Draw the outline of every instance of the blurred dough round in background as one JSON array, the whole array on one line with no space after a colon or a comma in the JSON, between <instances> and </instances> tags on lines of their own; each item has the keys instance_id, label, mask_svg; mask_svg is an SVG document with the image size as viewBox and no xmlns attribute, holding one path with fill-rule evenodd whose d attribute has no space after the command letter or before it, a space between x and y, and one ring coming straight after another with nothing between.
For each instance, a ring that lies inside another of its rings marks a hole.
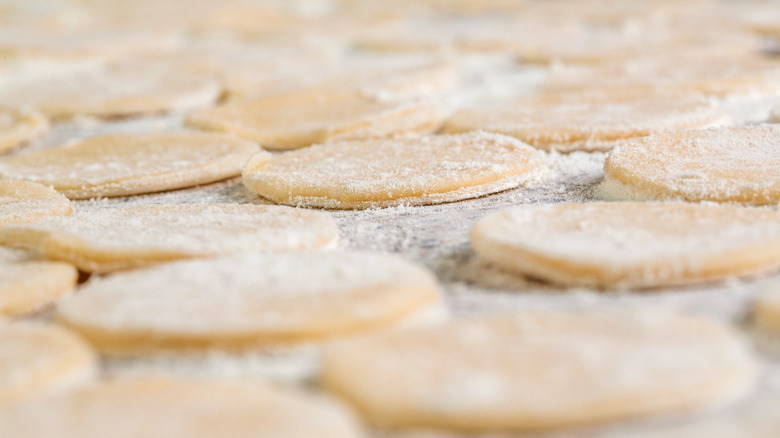
<instances>
[{"instance_id":1,"label":"blurred dough round in background","mask_svg":"<svg viewBox=\"0 0 780 438\"><path fill-rule=\"evenodd\" d=\"M0 247L0 315L7 315L16 316L31 313L52 303L58 298L75 287L78 276L77 270L71 265L60 262L41 261L29 256L26 252Z\"/></svg>"},{"instance_id":2,"label":"blurred dough round in background","mask_svg":"<svg viewBox=\"0 0 780 438\"><path fill-rule=\"evenodd\" d=\"M71 199L81 199L97 197L122 196L176 189L209 183L239 175L247 160L260 150L256 144L227 135L190 132L179 133L123 134L101 135L17 156L0 161L0 177L10 179L24 179L51 186Z\"/></svg>"},{"instance_id":3,"label":"blurred dough round in background","mask_svg":"<svg viewBox=\"0 0 780 438\"><path fill-rule=\"evenodd\" d=\"M755 379L755 362L736 333L714 321L660 313L565 313L541 312L457 320L442 325L387 333L336 342L325 349L321 382L325 387L349 401L375 425L384 428L436 428L466 432L507 431L538 431L590 424L646 415L677 412L724 403L744 394Z\"/></svg>"},{"instance_id":4,"label":"blurred dough round in background","mask_svg":"<svg viewBox=\"0 0 780 438\"><path fill-rule=\"evenodd\" d=\"M780 123L780 106L772 111L769 118L769 122L772 123Z\"/></svg>"},{"instance_id":5,"label":"blurred dough round in background","mask_svg":"<svg viewBox=\"0 0 780 438\"><path fill-rule=\"evenodd\" d=\"M255 381L230 380L222 381L185 379L165 376L142 376L94 383L42 402L0 412L0 435L6 437L45 438L63 438L77 436L81 438L129 437L170 438L211 438L222 436L241 438L309 438L314 436L326 438L357 438L362 436L361 429L353 415L340 404L322 396L298 390L277 388Z\"/></svg>"},{"instance_id":6,"label":"blurred dough round in background","mask_svg":"<svg viewBox=\"0 0 780 438\"><path fill-rule=\"evenodd\" d=\"M490 214L476 223L471 233L471 243L478 254L499 266L521 274L566 286L580 286L604 288L649 288L721 280L731 277L764 273L780 267L780 213L769 210L712 204L615 202L610 203L567 204L513 208Z\"/></svg>"},{"instance_id":7,"label":"blurred dough round in background","mask_svg":"<svg viewBox=\"0 0 780 438\"><path fill-rule=\"evenodd\" d=\"M70 215L73 211L70 201L63 195L52 189L40 184L26 181L0 180L0 229L4 226L12 224L19 224L36 222L52 216L63 216Z\"/></svg>"},{"instance_id":8,"label":"blurred dough round in background","mask_svg":"<svg viewBox=\"0 0 780 438\"><path fill-rule=\"evenodd\" d=\"M267 161L261 157L259 164L252 159L244 169L243 178L246 186L266 198L287 205L344 209L434 204L472 198L513 188L537 180L545 167L541 154L523 143L507 136L479 132L460 135L442 135L403 139L358 140L327 143L284 154Z\"/></svg>"},{"instance_id":9,"label":"blurred dough round in background","mask_svg":"<svg viewBox=\"0 0 780 438\"><path fill-rule=\"evenodd\" d=\"M0 398L0 413L16 403L20 405L70 388L89 380L96 372L97 366L96 359L91 349L82 341L74 335L62 328L29 323L13 323L0 321ZM0 430L0 436L8 437L25 436L4 433ZM0 428L6 424L5 420L0 420Z\"/></svg>"},{"instance_id":10,"label":"blurred dough round in background","mask_svg":"<svg viewBox=\"0 0 780 438\"><path fill-rule=\"evenodd\" d=\"M650 200L671 200L729 202L756 205L778 204L780 198L780 125L765 124L734 127L727 127L656 134L616 148L608 155L604 167L605 177L599 188L600 196L607 199Z\"/></svg>"},{"instance_id":11,"label":"blurred dough round in background","mask_svg":"<svg viewBox=\"0 0 780 438\"><path fill-rule=\"evenodd\" d=\"M438 307L438 285L434 276L426 270L395 256L357 252L318 251L299 253L266 255L247 253L216 259L177 262L91 280L74 295L57 304L57 320L80 333L100 351L115 355L139 355L161 351L218 349L232 351L291 346L385 329Z\"/></svg>"},{"instance_id":12,"label":"blurred dough round in background","mask_svg":"<svg viewBox=\"0 0 780 438\"><path fill-rule=\"evenodd\" d=\"M11 150L40 136L49 130L49 125L46 119L42 115L35 112L18 110L0 109L0 154Z\"/></svg>"},{"instance_id":13,"label":"blurred dough round in background","mask_svg":"<svg viewBox=\"0 0 780 438\"><path fill-rule=\"evenodd\" d=\"M445 120L444 108L431 101L409 102L383 102L354 91L326 90L310 90L243 102L230 103L219 107L193 112L186 119L186 125L202 129L228 132L258 142L266 149L291 149L329 141L410 136L426 134L436 130Z\"/></svg>"},{"instance_id":14,"label":"blurred dough round in background","mask_svg":"<svg viewBox=\"0 0 780 438\"><path fill-rule=\"evenodd\" d=\"M753 314L753 320L758 327L780 335L780 289L777 285L756 297Z\"/></svg>"},{"instance_id":15,"label":"blurred dough round in background","mask_svg":"<svg viewBox=\"0 0 780 438\"><path fill-rule=\"evenodd\" d=\"M333 219L326 213L280 206L233 204L185 204L181 205L150 205L80 211L68 217L52 219L33 225L13 225L0 229L0 245L29 249L49 259L67 261L88 272L110 272L182 259L211 257L245 251L276 252L304 250L332 246L338 240L338 229Z\"/></svg>"}]
</instances>

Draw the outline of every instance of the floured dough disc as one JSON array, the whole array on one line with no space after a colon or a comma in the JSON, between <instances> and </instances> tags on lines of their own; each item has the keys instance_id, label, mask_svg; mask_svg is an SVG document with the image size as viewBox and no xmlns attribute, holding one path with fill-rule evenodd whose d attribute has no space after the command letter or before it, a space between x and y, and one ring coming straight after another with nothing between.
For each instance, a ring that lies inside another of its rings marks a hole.
<instances>
[{"instance_id":1,"label":"floured dough disc","mask_svg":"<svg viewBox=\"0 0 780 438\"><path fill-rule=\"evenodd\" d=\"M72 199L112 196L121 196L175 189L213 182L238 175L249 158L258 153L258 145L226 135L201 133L160 133L156 134L118 134L102 135L71 143L58 147L45 149L0 161L0 178L25 179L52 186L57 190ZM257 156L270 158L270 154L261 151Z\"/></svg>"},{"instance_id":2,"label":"floured dough disc","mask_svg":"<svg viewBox=\"0 0 780 438\"><path fill-rule=\"evenodd\" d=\"M37 113L29 111L6 110L0 109L0 154L8 151L41 135L49 129L48 123L44 117Z\"/></svg>"},{"instance_id":3,"label":"floured dough disc","mask_svg":"<svg viewBox=\"0 0 780 438\"><path fill-rule=\"evenodd\" d=\"M262 196L283 204L342 209L432 204L473 198L519 186L537 180L544 166L543 160L537 152L523 143L509 137L480 132L461 135L429 136L411 139L359 140L323 144L278 156L267 162L261 157L258 163L251 159L243 171L244 184Z\"/></svg>"},{"instance_id":4,"label":"floured dough disc","mask_svg":"<svg viewBox=\"0 0 780 438\"><path fill-rule=\"evenodd\" d=\"M193 113L187 119L187 125L203 129L229 132L258 142L264 147L270 149L292 149L326 141L407 136L429 133L438 128L444 119L444 109L434 102L403 102L399 103L383 102L363 95L357 92L336 91L310 91L282 95L240 103L234 103Z\"/></svg>"},{"instance_id":5,"label":"floured dough disc","mask_svg":"<svg viewBox=\"0 0 780 438\"><path fill-rule=\"evenodd\" d=\"M570 204L514 208L491 214L477 222L471 233L471 242L478 254L500 266L519 273L568 286L587 286L605 288L633 288L656 287L716 280L765 272L780 267L780 213L768 210L719 205L676 203L625 203Z\"/></svg>"},{"instance_id":6,"label":"floured dough disc","mask_svg":"<svg viewBox=\"0 0 780 438\"><path fill-rule=\"evenodd\" d=\"M78 274L74 267L66 263L35 260L22 251L17 251L0 247L0 315L19 315L29 313L52 303L59 297L75 287Z\"/></svg>"},{"instance_id":7,"label":"floured dough disc","mask_svg":"<svg viewBox=\"0 0 780 438\"><path fill-rule=\"evenodd\" d=\"M0 227L11 224L29 223L42 220L50 216L63 216L71 214L72 210L70 202L66 197L52 189L36 183L24 181L0 180Z\"/></svg>"},{"instance_id":8,"label":"floured dough disc","mask_svg":"<svg viewBox=\"0 0 780 438\"><path fill-rule=\"evenodd\" d=\"M57 327L26 323L8 323L0 322L0 408L6 408L12 405L30 401L43 396L80 384L93 376L96 370L96 360L91 350L79 339L65 330ZM0 431L0 436L8 437L24 435L6 434ZM0 428L6 424L6 420L0 420Z\"/></svg>"},{"instance_id":9,"label":"floured dough disc","mask_svg":"<svg viewBox=\"0 0 780 438\"><path fill-rule=\"evenodd\" d=\"M743 394L755 378L754 363L740 339L728 328L707 320L659 313L548 313L463 319L434 327L393 332L336 343L325 350L321 380L326 387L348 399L374 424L388 428L438 428L474 432L505 430L534 431L595 423L656 413L680 411L723 402Z\"/></svg>"},{"instance_id":10,"label":"floured dough disc","mask_svg":"<svg viewBox=\"0 0 780 438\"><path fill-rule=\"evenodd\" d=\"M776 332L780 332L780 288L775 287L764 293L757 298L754 309L754 322L760 327L769 331Z\"/></svg>"},{"instance_id":11,"label":"floured dough disc","mask_svg":"<svg viewBox=\"0 0 780 438\"><path fill-rule=\"evenodd\" d=\"M435 278L426 270L393 256L376 253L320 252L267 255L248 253L213 260L176 262L147 269L115 274L107 278L91 280L75 294L58 305L58 320L81 333L100 350L114 354L141 353L163 349L242 349L295 344L385 328L430 308L438 303L438 287Z\"/></svg>"},{"instance_id":12,"label":"floured dough disc","mask_svg":"<svg viewBox=\"0 0 780 438\"><path fill-rule=\"evenodd\" d=\"M159 376L146 376L106 381L90 385L37 404L26 406L0 413L0 437L63 438L77 436L81 438L129 437L165 438L211 438L221 436L240 438L307 438L315 436L326 438L359 438L362 434L354 416L341 405L325 397L294 390L277 388L251 381L186 380L179 378Z\"/></svg>"},{"instance_id":13,"label":"floured dough disc","mask_svg":"<svg viewBox=\"0 0 780 438\"><path fill-rule=\"evenodd\" d=\"M735 202L755 205L774 204L780 202L780 125L752 125L740 127L729 127L657 134L614 149L607 158L604 168L605 176L600 189L601 195L607 199L628 199L637 200L660 199L679 199L689 201Z\"/></svg>"},{"instance_id":14,"label":"floured dough disc","mask_svg":"<svg viewBox=\"0 0 780 438\"><path fill-rule=\"evenodd\" d=\"M333 245L338 238L338 229L332 218L325 213L278 206L215 204L154 205L81 211L71 216L53 219L33 225L13 225L0 229L0 245L31 249L50 259L67 261L88 272L105 272L126 269L180 259L208 257L243 251L275 252L310 249Z\"/></svg>"},{"instance_id":15,"label":"floured dough disc","mask_svg":"<svg viewBox=\"0 0 780 438\"><path fill-rule=\"evenodd\" d=\"M445 131L452 133L466 132L480 129L513 136L540 149L567 152L577 150L608 150L629 139L641 137L657 132L709 127L722 122L726 116L713 103L701 97L691 96L654 95L636 96L629 94L623 96L606 94L602 95L593 94L540 96L517 101L461 110L455 113L446 124Z\"/></svg>"}]
</instances>

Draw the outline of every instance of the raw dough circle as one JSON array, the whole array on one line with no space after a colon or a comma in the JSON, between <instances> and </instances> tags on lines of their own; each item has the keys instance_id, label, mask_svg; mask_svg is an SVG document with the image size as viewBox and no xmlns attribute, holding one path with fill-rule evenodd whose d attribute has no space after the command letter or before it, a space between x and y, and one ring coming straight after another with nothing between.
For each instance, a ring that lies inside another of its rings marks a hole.
<instances>
[{"instance_id":1,"label":"raw dough circle","mask_svg":"<svg viewBox=\"0 0 780 438\"><path fill-rule=\"evenodd\" d=\"M93 384L38 404L0 412L0 436L34 438L103 438L107 437L124 438L138 437L157 438L212 438L221 436L239 438L308 438L312 437L333 438L356 438L362 436L360 428L352 414L341 405L332 400L319 395L271 387L254 381L227 381L191 380L160 376L147 376L121 379Z\"/></svg>"},{"instance_id":2,"label":"raw dough circle","mask_svg":"<svg viewBox=\"0 0 780 438\"><path fill-rule=\"evenodd\" d=\"M0 177L11 179L25 179L52 186L71 199L120 196L169 190L208 183L239 175L242 167L253 154L270 159L270 153L260 151L256 144L226 135L216 134L181 132L183 133L125 134L101 135L61 146L20 155L0 161Z\"/></svg>"},{"instance_id":3,"label":"raw dough circle","mask_svg":"<svg viewBox=\"0 0 780 438\"><path fill-rule=\"evenodd\" d=\"M189 126L209 130L226 131L258 142L267 149L293 149L327 141L407 136L429 133L438 128L444 120L444 109L439 105L430 101L410 102L385 102L365 96L358 92L335 90L313 90L230 104L193 113L185 120Z\"/></svg>"},{"instance_id":4,"label":"raw dough circle","mask_svg":"<svg viewBox=\"0 0 780 438\"><path fill-rule=\"evenodd\" d=\"M278 156L267 162L261 156L260 161L250 160L243 172L244 184L262 196L283 204L343 209L431 204L472 198L516 187L537 179L544 165L543 160L535 150L510 137L480 132L461 135L430 136L407 139L359 140L322 144Z\"/></svg>"},{"instance_id":5,"label":"raw dough circle","mask_svg":"<svg viewBox=\"0 0 780 438\"><path fill-rule=\"evenodd\" d=\"M374 330L393 325L438 304L438 287L435 278L426 270L393 256L378 254L328 251L322 252L265 255L246 253L219 259L177 262L142 270L115 274L107 278L92 280L73 295L58 304L58 321L83 334L99 350L113 354L142 353L157 350L198 349L215 348L233 350L301 343Z\"/></svg>"},{"instance_id":6,"label":"raw dough circle","mask_svg":"<svg viewBox=\"0 0 780 438\"><path fill-rule=\"evenodd\" d=\"M19 224L39 221L51 216L65 216L71 214L73 210L70 202L66 197L52 189L36 183L24 181L0 180L0 228L10 224Z\"/></svg>"},{"instance_id":7,"label":"raw dough circle","mask_svg":"<svg viewBox=\"0 0 780 438\"><path fill-rule=\"evenodd\" d=\"M34 225L13 225L0 229L0 245L31 249L50 259L69 261L86 272L109 272L181 259L209 257L244 251L278 252L309 249L334 245L338 238L338 229L332 218L326 213L279 206L218 204L186 204L182 205L154 205L81 211L71 216L53 219Z\"/></svg>"},{"instance_id":8,"label":"raw dough circle","mask_svg":"<svg viewBox=\"0 0 780 438\"><path fill-rule=\"evenodd\" d=\"M500 266L516 272L567 286L587 286L605 288L647 288L719 280L734 276L754 275L780 267L780 213L768 210L721 205L677 203L623 203L566 204L530 207L517 207L491 214L477 222L471 233L471 242L478 254Z\"/></svg>"},{"instance_id":9,"label":"raw dough circle","mask_svg":"<svg viewBox=\"0 0 780 438\"><path fill-rule=\"evenodd\" d=\"M74 288L78 277L77 269L67 263L41 261L30 258L25 252L0 247L0 315L20 315L32 312L53 302L60 296Z\"/></svg>"},{"instance_id":10,"label":"raw dough circle","mask_svg":"<svg viewBox=\"0 0 780 438\"><path fill-rule=\"evenodd\" d=\"M780 200L780 125L751 125L657 134L614 149L607 158L604 168L605 176L600 191L604 198L637 200L660 199L678 199L694 202L703 201L744 203L754 205L777 204Z\"/></svg>"},{"instance_id":11,"label":"raw dough circle","mask_svg":"<svg viewBox=\"0 0 780 438\"><path fill-rule=\"evenodd\" d=\"M631 96L585 94L580 93L573 96L541 96L508 103L496 104L457 111L446 124L445 131L452 133L466 132L482 129L486 131L513 136L539 149L566 152L577 150L593 151L608 150L627 140L642 137L652 133L713 126L723 121L725 116L713 103L702 97L694 96L654 95L650 94Z\"/></svg>"},{"instance_id":12,"label":"raw dough circle","mask_svg":"<svg viewBox=\"0 0 780 438\"><path fill-rule=\"evenodd\" d=\"M775 287L761 295L756 299L753 318L756 324L761 328L771 332L780 332L780 288Z\"/></svg>"},{"instance_id":13,"label":"raw dough circle","mask_svg":"<svg viewBox=\"0 0 780 438\"><path fill-rule=\"evenodd\" d=\"M78 338L61 328L28 323L8 323L0 322L0 407L5 407L26 402L81 383L92 377L96 371L96 359L91 349ZM0 433L0 436L9 437L18 435ZM5 421L0 421L1 428Z\"/></svg>"},{"instance_id":14,"label":"raw dough circle","mask_svg":"<svg viewBox=\"0 0 780 438\"><path fill-rule=\"evenodd\" d=\"M325 350L321 380L324 386L350 400L373 424L388 428L425 427L474 432L505 430L525 431L550 429L608 421L628 417L691 409L730 400L742 394L754 380L755 366L743 343L729 328L708 320L658 313L625 313L538 313L459 320L435 327L399 331L335 343Z\"/></svg>"},{"instance_id":15,"label":"raw dough circle","mask_svg":"<svg viewBox=\"0 0 780 438\"><path fill-rule=\"evenodd\" d=\"M40 114L35 112L14 110L0 109L0 154L6 152L43 134L49 129L49 125L46 119Z\"/></svg>"}]
</instances>

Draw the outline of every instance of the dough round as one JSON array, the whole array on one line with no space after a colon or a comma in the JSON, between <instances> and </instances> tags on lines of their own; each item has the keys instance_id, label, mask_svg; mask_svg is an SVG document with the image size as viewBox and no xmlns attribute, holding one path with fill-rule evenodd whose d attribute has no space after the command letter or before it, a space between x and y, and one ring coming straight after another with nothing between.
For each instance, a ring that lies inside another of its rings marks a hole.
<instances>
[{"instance_id":1,"label":"dough round","mask_svg":"<svg viewBox=\"0 0 780 438\"><path fill-rule=\"evenodd\" d=\"M26 402L79 384L91 378L96 373L96 358L87 345L66 330L51 326L27 323L8 323L0 322L0 408L6 408L12 405ZM7 434L0 432L0 436L25 436L19 435ZM0 419L0 429L6 422Z\"/></svg>"},{"instance_id":2,"label":"dough round","mask_svg":"<svg viewBox=\"0 0 780 438\"><path fill-rule=\"evenodd\" d=\"M242 167L253 154L270 159L270 153L260 151L256 144L227 135L183 132L179 133L135 134L113 134L97 136L58 147L45 149L0 161L0 177L11 179L25 179L52 186L71 199L82 199L96 197L121 196L175 189L213 182L240 174Z\"/></svg>"},{"instance_id":3,"label":"dough round","mask_svg":"<svg viewBox=\"0 0 780 438\"><path fill-rule=\"evenodd\" d=\"M567 152L578 150L593 151L610 149L627 140L642 137L652 133L713 126L723 121L725 116L713 103L702 97L694 96L651 95L639 96L630 94L623 96L604 94L576 94L572 96L563 95L541 96L508 103L496 104L457 111L445 125L445 132L455 133L482 130L513 136L540 149Z\"/></svg>"},{"instance_id":4,"label":"dough round","mask_svg":"<svg viewBox=\"0 0 780 438\"><path fill-rule=\"evenodd\" d=\"M186 122L189 126L209 130L226 131L258 142L267 149L293 149L327 141L395 137L429 133L437 129L444 120L444 109L438 104L426 101L416 102L383 102L354 91L328 90L315 90L287 94L244 102L233 103L211 109L202 110L189 115Z\"/></svg>"},{"instance_id":5,"label":"dough round","mask_svg":"<svg viewBox=\"0 0 780 438\"><path fill-rule=\"evenodd\" d=\"M20 315L32 312L53 302L60 296L74 288L78 277L77 269L67 263L41 261L33 259L24 252L0 247L0 315Z\"/></svg>"},{"instance_id":6,"label":"dough round","mask_svg":"<svg viewBox=\"0 0 780 438\"><path fill-rule=\"evenodd\" d=\"M534 150L521 142L506 136L478 132L461 135L430 136L407 139L359 140L322 144L278 156L267 162L261 157L258 161L250 160L243 172L244 184L262 196L283 204L343 209L432 204L472 198L516 187L536 179L544 166L542 157Z\"/></svg>"},{"instance_id":7,"label":"dough round","mask_svg":"<svg viewBox=\"0 0 780 438\"><path fill-rule=\"evenodd\" d=\"M321 380L325 386L349 400L374 424L388 428L421 427L476 432L504 430L525 431L552 429L658 413L685 410L722 402L742 395L754 380L755 365L743 343L729 328L707 320L660 313L554 313L550 312L459 320L435 327L399 331L335 343L325 350Z\"/></svg>"},{"instance_id":8,"label":"dough round","mask_svg":"<svg viewBox=\"0 0 780 438\"><path fill-rule=\"evenodd\" d=\"M142 437L151 438L211 438L223 436L238 438L308 438L312 437L333 438L356 438L362 436L360 428L352 414L334 401L318 395L272 387L254 381L231 381L191 380L161 376L147 376L121 379L92 384L37 404L0 412L0 436L34 438L103 438L107 437L124 438Z\"/></svg>"},{"instance_id":9,"label":"dough round","mask_svg":"<svg viewBox=\"0 0 780 438\"><path fill-rule=\"evenodd\" d=\"M780 332L780 288L775 287L761 295L756 299L753 317L756 325L768 331L775 332Z\"/></svg>"},{"instance_id":10,"label":"dough round","mask_svg":"<svg viewBox=\"0 0 780 438\"><path fill-rule=\"evenodd\" d=\"M768 210L720 205L677 203L626 203L569 204L514 208L491 214L477 222L471 233L471 241L477 253L499 266L529 276L568 286L586 286L604 288L647 288L719 280L734 276L754 275L780 267L780 213Z\"/></svg>"},{"instance_id":11,"label":"dough round","mask_svg":"<svg viewBox=\"0 0 780 438\"><path fill-rule=\"evenodd\" d=\"M328 251L320 252L268 255L245 253L224 258L171 263L147 269L115 274L107 278L91 280L76 293L58 304L58 321L83 334L99 350L113 354L142 353L156 350L217 348L230 350L295 344L374 330L392 325L430 308L438 303L438 287L435 278L426 270L394 256L378 254Z\"/></svg>"},{"instance_id":12,"label":"dough round","mask_svg":"<svg viewBox=\"0 0 780 438\"><path fill-rule=\"evenodd\" d=\"M49 125L47 121L41 114L31 111L27 111L0 109L0 154L11 150L22 144L27 142L43 134L49 129Z\"/></svg>"},{"instance_id":13,"label":"dough round","mask_svg":"<svg viewBox=\"0 0 780 438\"><path fill-rule=\"evenodd\" d=\"M244 251L278 252L309 249L334 245L338 238L338 229L332 218L325 213L279 206L216 204L186 204L182 205L154 205L81 211L71 216L53 219L33 225L13 225L0 229L0 245L31 249L50 259L67 261L88 272L106 272L132 268L180 259L209 257Z\"/></svg>"},{"instance_id":14,"label":"dough round","mask_svg":"<svg viewBox=\"0 0 780 438\"><path fill-rule=\"evenodd\" d=\"M36 183L24 181L0 180L0 228L7 225L35 222L51 216L65 216L71 214L73 210L69 200L61 194L47 187Z\"/></svg>"},{"instance_id":15,"label":"dough round","mask_svg":"<svg viewBox=\"0 0 780 438\"><path fill-rule=\"evenodd\" d=\"M604 168L605 176L600 191L604 198L640 200L659 199L678 199L694 202L703 201L744 203L754 205L777 204L780 200L780 125L752 125L750 126L715 128L711 129L657 134L614 149L607 158Z\"/></svg>"}]
</instances>

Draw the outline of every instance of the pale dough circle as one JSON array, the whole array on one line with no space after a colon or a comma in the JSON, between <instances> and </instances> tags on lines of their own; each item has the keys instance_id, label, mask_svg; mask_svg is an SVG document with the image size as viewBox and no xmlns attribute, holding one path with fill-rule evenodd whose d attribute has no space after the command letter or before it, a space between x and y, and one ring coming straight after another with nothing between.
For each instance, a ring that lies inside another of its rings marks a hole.
<instances>
[{"instance_id":1,"label":"pale dough circle","mask_svg":"<svg viewBox=\"0 0 780 438\"><path fill-rule=\"evenodd\" d=\"M21 404L82 383L92 377L96 371L96 359L91 349L81 340L64 329L37 324L25 323L6 323L0 321L0 408L6 408L15 404ZM0 436L15 436L0 433ZM6 422L0 420L0 427Z\"/></svg>"},{"instance_id":2,"label":"pale dough circle","mask_svg":"<svg viewBox=\"0 0 780 438\"><path fill-rule=\"evenodd\" d=\"M270 158L270 154L260 151L256 144L227 135L191 132L175 133L133 134L115 134L101 135L55 147L19 155L0 161L0 177L10 179L24 179L51 186L71 199L120 196L169 190L209 183L239 175L243 166L252 155Z\"/></svg>"},{"instance_id":3,"label":"pale dough circle","mask_svg":"<svg viewBox=\"0 0 780 438\"><path fill-rule=\"evenodd\" d=\"M615 313L564 313L543 312L457 320L439 326L393 332L334 343L324 353L321 380L325 387L347 399L375 425L387 428L437 428L473 432L506 430L521 431L539 431L667 412L681 411L719 403L741 396L752 383L755 376L755 363L735 331L712 321L670 314L629 312Z\"/></svg>"},{"instance_id":4,"label":"pale dough circle","mask_svg":"<svg viewBox=\"0 0 780 438\"><path fill-rule=\"evenodd\" d=\"M780 288L775 287L758 296L756 300L754 307L753 319L757 326L768 331L778 333L780 332Z\"/></svg>"},{"instance_id":5,"label":"pale dough circle","mask_svg":"<svg viewBox=\"0 0 780 438\"><path fill-rule=\"evenodd\" d=\"M438 304L438 282L427 270L390 255L353 252L315 252L264 255L255 253L245 253L218 259L175 262L147 269L115 274L109 277L91 280L75 294L58 303L57 320L79 332L101 351L116 354L141 354L158 350L216 349L235 350L290 345L371 331L394 325Z\"/></svg>"},{"instance_id":6,"label":"pale dough circle","mask_svg":"<svg viewBox=\"0 0 780 438\"><path fill-rule=\"evenodd\" d=\"M768 210L713 204L616 202L612 203L568 204L542 206L516 207L491 214L477 222L471 233L471 242L477 253L499 266L515 272L566 286L586 286L604 288L645 288L721 280L731 277L763 273L780 267L780 213Z\"/></svg>"},{"instance_id":7,"label":"pale dough circle","mask_svg":"<svg viewBox=\"0 0 780 438\"><path fill-rule=\"evenodd\" d=\"M356 140L322 144L277 156L270 160L250 160L243 172L244 184L262 196L283 204L343 209L432 204L472 198L516 187L536 180L545 167L542 156L532 148L510 137L479 132L460 135L441 135L404 139Z\"/></svg>"},{"instance_id":8,"label":"pale dough circle","mask_svg":"<svg viewBox=\"0 0 780 438\"><path fill-rule=\"evenodd\" d=\"M0 412L0 436L34 438L109 438L212 438L221 436L239 438L308 438L312 437L333 438L357 438L362 436L361 429L352 413L335 401L320 395L289 389L276 388L256 381L227 380L223 381L186 379L164 376L145 376L106 381L89 385L40 403Z\"/></svg>"},{"instance_id":9,"label":"pale dough circle","mask_svg":"<svg viewBox=\"0 0 780 438\"><path fill-rule=\"evenodd\" d=\"M77 270L69 264L36 260L23 252L0 247L0 315L21 315L33 312L53 302L62 295L75 287L78 275Z\"/></svg>"},{"instance_id":10,"label":"pale dough circle","mask_svg":"<svg viewBox=\"0 0 780 438\"><path fill-rule=\"evenodd\" d=\"M446 123L444 132L455 133L482 130L513 136L540 149L567 152L578 150L593 151L608 150L628 140L659 132L709 127L722 122L726 116L713 103L702 97L677 95L648 95L627 96L590 94L532 97L513 102L488 105L458 111Z\"/></svg>"},{"instance_id":11,"label":"pale dough circle","mask_svg":"<svg viewBox=\"0 0 780 438\"><path fill-rule=\"evenodd\" d=\"M338 238L338 229L333 219L326 213L279 206L218 204L186 204L182 205L153 205L80 211L71 216L53 219L33 225L13 225L0 229L0 245L30 249L50 259L67 261L88 272L109 272L181 259L210 257L244 251L278 252L310 249L334 245Z\"/></svg>"},{"instance_id":12,"label":"pale dough circle","mask_svg":"<svg viewBox=\"0 0 780 438\"><path fill-rule=\"evenodd\" d=\"M7 225L35 222L51 216L63 216L71 214L73 210L70 202L66 197L54 190L34 182L7 180L0 180L0 228Z\"/></svg>"},{"instance_id":13,"label":"pale dough circle","mask_svg":"<svg viewBox=\"0 0 780 438\"><path fill-rule=\"evenodd\" d=\"M11 150L41 135L49 130L49 126L48 122L41 114L31 111L27 111L0 109L0 154Z\"/></svg>"},{"instance_id":14,"label":"pale dough circle","mask_svg":"<svg viewBox=\"0 0 780 438\"><path fill-rule=\"evenodd\" d=\"M750 125L668 133L653 135L614 149L607 158L604 167L605 177L599 190L603 198L640 200L657 199L676 199L690 201L734 202L755 205L775 204L780 202L780 125Z\"/></svg>"},{"instance_id":15,"label":"pale dough circle","mask_svg":"<svg viewBox=\"0 0 780 438\"><path fill-rule=\"evenodd\" d=\"M430 101L400 102L384 102L354 91L332 90L311 90L302 92L285 94L244 102L231 103L218 107L194 112L187 117L186 122L189 126L207 130L225 131L258 142L266 149L293 149L327 141L395 137L425 134L436 130L445 119L444 110L440 105Z\"/></svg>"}]
</instances>

